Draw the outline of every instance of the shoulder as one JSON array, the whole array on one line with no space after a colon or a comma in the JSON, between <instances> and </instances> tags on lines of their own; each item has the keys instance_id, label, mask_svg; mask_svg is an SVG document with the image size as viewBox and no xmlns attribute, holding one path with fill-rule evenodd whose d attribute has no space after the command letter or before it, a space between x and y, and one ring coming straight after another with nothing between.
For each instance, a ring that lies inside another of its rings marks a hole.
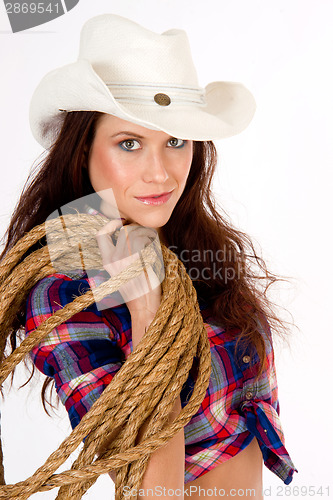
<instances>
[{"instance_id":1,"label":"shoulder","mask_svg":"<svg viewBox=\"0 0 333 500\"><path fill-rule=\"evenodd\" d=\"M52 313L74 300L77 296L82 295L90 289L89 283L85 273L73 271L65 274L61 273L56 273L46 276L35 284L30 291L27 298L27 305L42 314Z\"/></svg>"},{"instance_id":2,"label":"shoulder","mask_svg":"<svg viewBox=\"0 0 333 500\"><path fill-rule=\"evenodd\" d=\"M57 311L65 307L78 297L93 289L107 279L104 273L97 273L94 278L88 277L85 272L77 270L64 273L56 273L46 276L35 284L29 292L26 302L26 331L29 332L33 330L45 320ZM99 328L101 329L108 328L112 330L114 338L120 341L124 335L125 340L121 343L127 344L129 341L130 330L131 324L130 315L126 304L117 305L113 307L107 307L111 304L96 303L95 301L88 306L76 313L68 320L64 324L72 329L93 328L95 332ZM108 302L119 304L119 300L113 301Z\"/></svg>"}]
</instances>

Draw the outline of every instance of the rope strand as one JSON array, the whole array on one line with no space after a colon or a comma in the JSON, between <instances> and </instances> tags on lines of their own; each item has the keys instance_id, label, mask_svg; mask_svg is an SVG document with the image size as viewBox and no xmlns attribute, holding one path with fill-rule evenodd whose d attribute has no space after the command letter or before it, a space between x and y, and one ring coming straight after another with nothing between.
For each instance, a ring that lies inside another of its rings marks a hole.
<instances>
[{"instance_id":1,"label":"rope strand","mask_svg":"<svg viewBox=\"0 0 333 500\"><path fill-rule=\"evenodd\" d=\"M208 387L211 366L209 342L192 282L183 266L174 253L162 245L162 260L158 255L154 241L141 252L141 257L116 276L78 297L48 318L17 347L2 363L0 371L0 385L22 359L55 328L86 307L119 289L122 284L137 276L150 264L158 274L164 264L165 277L162 283L162 296L159 308L145 335L95 403L71 433L32 476L16 484L0 486L0 499L18 498L25 500L35 493L59 487L57 500L79 500L101 474L116 471L116 500L123 498L124 487L139 488L151 454L162 446L186 425L198 410ZM77 248L76 242L86 238L89 243L89 259L84 259L91 269L99 269L101 265L95 234L98 227L102 227L108 220L102 216L64 215L52 222L52 244L34 252L21 261L28 249L46 235L45 225L36 227L19 241L0 264L0 287L2 300L0 306L0 322L2 329L0 345L5 345L12 319L24 305L31 287L43 277L56 272L54 265L73 270L71 251L75 253ZM168 424L168 416L188 377L195 356L198 362L198 376L190 399L173 422ZM56 474L59 468L81 444L84 438L84 447L70 469ZM138 444L139 431L147 420L148 424ZM66 243L64 248L63 231L66 227Z\"/></svg>"}]
</instances>

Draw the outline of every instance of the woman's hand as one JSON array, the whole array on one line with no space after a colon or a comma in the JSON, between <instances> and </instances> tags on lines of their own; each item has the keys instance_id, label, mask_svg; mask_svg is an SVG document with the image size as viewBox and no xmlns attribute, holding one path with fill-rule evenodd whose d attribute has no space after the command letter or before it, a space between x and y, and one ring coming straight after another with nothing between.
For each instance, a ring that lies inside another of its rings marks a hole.
<instances>
[{"instance_id":1,"label":"woman's hand","mask_svg":"<svg viewBox=\"0 0 333 500\"><path fill-rule=\"evenodd\" d=\"M96 235L97 240L101 253L103 266L112 278L140 257L140 252L156 238L158 237L156 230L138 225L133 223L123 226L120 219L110 221ZM153 270L151 266L147 270L146 267L139 276L130 280L125 284L121 286L119 290L131 314L142 314L149 312L154 315L159 307L161 298L161 289L160 282ZM119 227L120 231L117 241L111 237Z\"/></svg>"}]
</instances>

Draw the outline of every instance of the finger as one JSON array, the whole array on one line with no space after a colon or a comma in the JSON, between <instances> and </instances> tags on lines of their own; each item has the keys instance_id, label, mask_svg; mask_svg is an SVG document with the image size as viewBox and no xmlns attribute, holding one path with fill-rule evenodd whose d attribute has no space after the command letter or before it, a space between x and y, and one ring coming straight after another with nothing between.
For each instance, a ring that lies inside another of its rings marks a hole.
<instances>
[{"instance_id":1,"label":"finger","mask_svg":"<svg viewBox=\"0 0 333 500\"><path fill-rule=\"evenodd\" d=\"M134 226L131 225L122 227L120 230L117 242L117 253L125 255L130 255L136 252L143 250L147 245L151 244L154 239L158 236L156 230L151 230L147 231L147 228L140 226Z\"/></svg>"},{"instance_id":2,"label":"finger","mask_svg":"<svg viewBox=\"0 0 333 500\"><path fill-rule=\"evenodd\" d=\"M111 236L121 225L122 227L122 222L120 219L116 219L109 222L104 226L97 232L96 237L97 242L100 252L102 260L103 266L110 263L115 250L115 246Z\"/></svg>"},{"instance_id":3,"label":"finger","mask_svg":"<svg viewBox=\"0 0 333 500\"><path fill-rule=\"evenodd\" d=\"M151 228L148 228L137 225L127 225L120 228L122 229L119 234L120 241L126 241L127 249L130 254L142 249L149 244L158 236L156 231Z\"/></svg>"},{"instance_id":4,"label":"finger","mask_svg":"<svg viewBox=\"0 0 333 500\"><path fill-rule=\"evenodd\" d=\"M115 247L112 241L112 240L108 234L101 234L96 238L102 259L102 261L103 265L108 264L110 261L115 250Z\"/></svg>"},{"instance_id":5,"label":"finger","mask_svg":"<svg viewBox=\"0 0 333 500\"><path fill-rule=\"evenodd\" d=\"M120 232L121 236L122 239L126 237L130 239L133 243L136 239L140 238L146 238L147 242L152 241L158 238L158 234L156 230L152 228L148 228L143 226L137 225L131 225L133 224L124 226Z\"/></svg>"},{"instance_id":6,"label":"finger","mask_svg":"<svg viewBox=\"0 0 333 500\"><path fill-rule=\"evenodd\" d=\"M108 234L114 232L115 230L123 225L122 219L113 219L104 226L97 232L97 236L104 234Z\"/></svg>"}]
</instances>

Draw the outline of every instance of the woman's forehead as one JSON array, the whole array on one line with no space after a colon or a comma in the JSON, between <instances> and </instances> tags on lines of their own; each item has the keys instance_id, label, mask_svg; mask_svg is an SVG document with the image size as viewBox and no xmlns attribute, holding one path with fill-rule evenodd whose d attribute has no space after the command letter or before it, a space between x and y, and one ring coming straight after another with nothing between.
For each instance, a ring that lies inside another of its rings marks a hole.
<instances>
[{"instance_id":1,"label":"woman's forehead","mask_svg":"<svg viewBox=\"0 0 333 500\"><path fill-rule=\"evenodd\" d=\"M170 138L170 135L162 131L150 129L145 127L109 114L103 114L97 123L96 132L101 131L105 132L109 135L110 133L112 136L121 135L134 136L141 138Z\"/></svg>"}]
</instances>

